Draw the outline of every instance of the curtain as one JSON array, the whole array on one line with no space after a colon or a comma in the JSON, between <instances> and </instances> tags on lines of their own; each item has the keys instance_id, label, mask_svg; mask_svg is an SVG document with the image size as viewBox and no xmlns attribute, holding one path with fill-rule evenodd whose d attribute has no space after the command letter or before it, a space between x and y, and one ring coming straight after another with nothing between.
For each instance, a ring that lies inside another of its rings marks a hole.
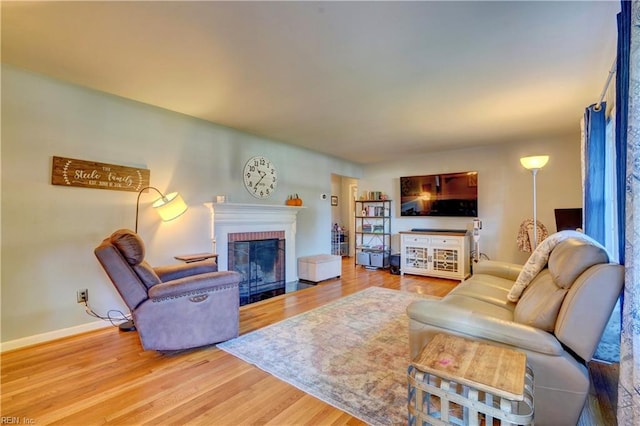
<instances>
[{"instance_id":1,"label":"curtain","mask_svg":"<svg viewBox=\"0 0 640 426\"><path fill-rule=\"evenodd\" d=\"M619 425L640 425L640 348L640 0L632 2L622 1L618 33L619 45L618 57L628 62L621 64L620 71L628 70L628 92L617 92L617 97L627 102L628 111L624 115L628 121L625 127L619 127L621 133L626 133L626 153L626 178L623 186L625 201L625 241L624 250L625 272L625 283L622 307L622 323L620 353L620 369L618 389L617 418ZM623 107L617 110L617 116L623 115Z\"/></svg>"},{"instance_id":2,"label":"curtain","mask_svg":"<svg viewBox=\"0 0 640 426\"><path fill-rule=\"evenodd\" d=\"M624 203L624 196L620 197L618 191L618 183L624 180L624 170L618 172L616 134L615 126L616 120L616 110L614 107L611 111L607 121L606 134L605 165L605 183L604 194L605 204L604 208L605 212L605 242L604 246L607 250L611 261L621 263L620 248L620 241L624 242L624 232L620 236L621 226L618 219L618 215L621 208L619 205ZM618 317L621 316L618 309ZM622 232L624 228L622 225Z\"/></svg>"},{"instance_id":3,"label":"curtain","mask_svg":"<svg viewBox=\"0 0 640 426\"><path fill-rule=\"evenodd\" d=\"M605 113L607 104L603 102L600 106L592 105L585 109L583 138L584 184L584 232L604 246L605 242L605 184L606 120Z\"/></svg>"},{"instance_id":4,"label":"curtain","mask_svg":"<svg viewBox=\"0 0 640 426\"><path fill-rule=\"evenodd\" d=\"M630 2L622 0L622 11L617 15L618 41L616 65L616 93L615 116L615 129L621 129L615 132L615 156L616 168L619 174L616 190L619 198L617 215L618 229L618 244L619 262L625 264L624 246L625 226L625 205L624 201L626 174L627 140L629 88L630 18Z\"/></svg>"}]
</instances>

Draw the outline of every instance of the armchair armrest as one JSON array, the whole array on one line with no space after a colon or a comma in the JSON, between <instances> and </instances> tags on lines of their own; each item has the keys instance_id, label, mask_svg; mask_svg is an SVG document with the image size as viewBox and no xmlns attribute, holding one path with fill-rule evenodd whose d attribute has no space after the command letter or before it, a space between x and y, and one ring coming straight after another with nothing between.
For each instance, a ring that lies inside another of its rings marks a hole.
<instances>
[{"instance_id":1,"label":"armchair armrest","mask_svg":"<svg viewBox=\"0 0 640 426\"><path fill-rule=\"evenodd\" d=\"M218 267L216 262L212 260L204 261L163 266L153 268L155 272L162 282L172 281L178 279L190 276L218 271Z\"/></svg>"},{"instance_id":2,"label":"armchair armrest","mask_svg":"<svg viewBox=\"0 0 640 426\"><path fill-rule=\"evenodd\" d=\"M513 263L498 261L482 261L473 265L473 274L481 274L490 275L510 280L515 282L519 275L523 267L523 265Z\"/></svg>"},{"instance_id":3,"label":"armchair armrest","mask_svg":"<svg viewBox=\"0 0 640 426\"><path fill-rule=\"evenodd\" d=\"M559 341L551 334L545 331L521 324L516 322L503 320L478 313L439 301L426 300L411 303L406 310L410 319L417 322L468 335L468 336L496 342L515 347L549 355L560 356L564 351Z\"/></svg>"},{"instance_id":4,"label":"armchair armrest","mask_svg":"<svg viewBox=\"0 0 640 426\"><path fill-rule=\"evenodd\" d=\"M240 274L234 271L220 271L190 276L170 281L157 284L150 288L148 294L151 299L162 299L183 296L195 292L202 292L211 291L232 285L237 285L240 280Z\"/></svg>"}]
</instances>

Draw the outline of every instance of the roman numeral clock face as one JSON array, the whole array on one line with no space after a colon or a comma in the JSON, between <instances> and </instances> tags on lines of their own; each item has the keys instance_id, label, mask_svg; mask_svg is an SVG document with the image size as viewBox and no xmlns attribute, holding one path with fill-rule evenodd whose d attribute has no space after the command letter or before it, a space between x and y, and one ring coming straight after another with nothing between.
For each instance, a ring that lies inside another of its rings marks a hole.
<instances>
[{"instance_id":1,"label":"roman numeral clock face","mask_svg":"<svg viewBox=\"0 0 640 426\"><path fill-rule=\"evenodd\" d=\"M263 156L257 156L250 159L247 162L244 168L244 183L246 188L254 197L263 199L271 196L275 191L277 183L277 172L273 163Z\"/></svg>"}]
</instances>

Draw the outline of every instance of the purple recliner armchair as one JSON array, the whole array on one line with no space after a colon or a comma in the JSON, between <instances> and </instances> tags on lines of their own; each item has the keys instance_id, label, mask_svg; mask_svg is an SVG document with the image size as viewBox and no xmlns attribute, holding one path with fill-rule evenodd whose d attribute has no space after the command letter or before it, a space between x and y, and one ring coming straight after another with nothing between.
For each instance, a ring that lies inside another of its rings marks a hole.
<instances>
[{"instance_id":1,"label":"purple recliner armchair","mask_svg":"<svg viewBox=\"0 0 640 426\"><path fill-rule=\"evenodd\" d=\"M152 268L144 259L145 249L143 240L131 230L120 229L104 240L94 251L96 256L132 313L133 321L145 350L172 351L207 345L227 340L239 336L239 289L240 273L229 271L219 271L214 260Z\"/></svg>"}]
</instances>

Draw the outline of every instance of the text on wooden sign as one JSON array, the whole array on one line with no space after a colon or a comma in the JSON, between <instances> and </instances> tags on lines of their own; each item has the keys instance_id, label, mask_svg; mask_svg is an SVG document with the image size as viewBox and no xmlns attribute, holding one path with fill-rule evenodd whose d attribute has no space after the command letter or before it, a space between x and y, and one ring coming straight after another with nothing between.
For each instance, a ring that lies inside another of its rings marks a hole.
<instances>
[{"instance_id":1,"label":"text on wooden sign","mask_svg":"<svg viewBox=\"0 0 640 426\"><path fill-rule=\"evenodd\" d=\"M52 179L52 185L58 185L125 191L138 192L149 185L150 177L150 170L96 162L53 156Z\"/></svg>"}]
</instances>

